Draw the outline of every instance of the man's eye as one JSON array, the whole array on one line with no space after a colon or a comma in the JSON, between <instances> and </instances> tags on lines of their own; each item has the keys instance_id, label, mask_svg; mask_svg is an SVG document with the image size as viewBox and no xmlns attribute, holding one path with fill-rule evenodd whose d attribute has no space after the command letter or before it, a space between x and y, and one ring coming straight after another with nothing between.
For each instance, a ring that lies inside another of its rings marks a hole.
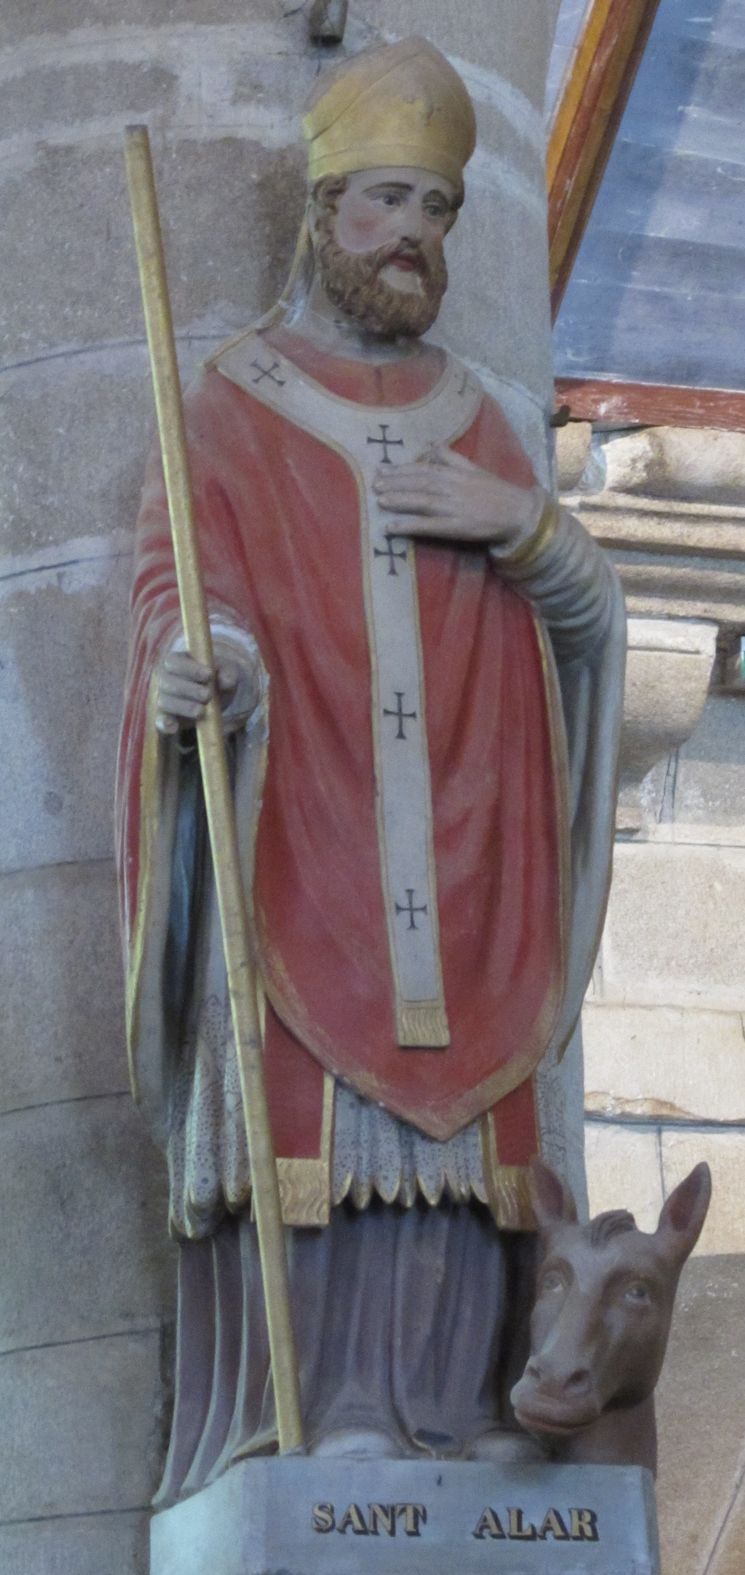
<instances>
[{"instance_id":1,"label":"man's eye","mask_svg":"<svg viewBox=\"0 0 745 1575\"><path fill-rule=\"evenodd\" d=\"M398 205L400 199L397 194L391 192L380 194L378 200L381 201L385 205L390 207Z\"/></svg>"},{"instance_id":2,"label":"man's eye","mask_svg":"<svg viewBox=\"0 0 745 1575\"><path fill-rule=\"evenodd\" d=\"M428 217L435 220L445 218L445 209L438 204L430 204L425 207L425 211Z\"/></svg>"},{"instance_id":3,"label":"man's eye","mask_svg":"<svg viewBox=\"0 0 745 1575\"><path fill-rule=\"evenodd\" d=\"M564 1283L561 1275L556 1271L549 1271L543 1277L541 1281L540 1290L541 1294L556 1294L562 1291L564 1287Z\"/></svg>"}]
</instances>

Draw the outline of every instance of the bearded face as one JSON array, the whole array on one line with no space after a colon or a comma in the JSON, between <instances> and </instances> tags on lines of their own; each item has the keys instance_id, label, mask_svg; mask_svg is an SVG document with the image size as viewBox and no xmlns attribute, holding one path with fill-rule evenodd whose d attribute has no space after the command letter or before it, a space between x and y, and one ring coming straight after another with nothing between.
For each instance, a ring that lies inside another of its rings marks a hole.
<instances>
[{"instance_id":1,"label":"bearded face","mask_svg":"<svg viewBox=\"0 0 745 1575\"><path fill-rule=\"evenodd\" d=\"M427 246L415 240L399 237L369 252L349 252L338 243L335 233L335 203L330 195L320 202L317 214L315 253L322 286L333 305L367 332L381 339L421 336L431 327L437 316L448 282L447 268L441 246ZM398 288L390 281L394 268L406 277L407 287L415 274L415 288Z\"/></svg>"}]
</instances>

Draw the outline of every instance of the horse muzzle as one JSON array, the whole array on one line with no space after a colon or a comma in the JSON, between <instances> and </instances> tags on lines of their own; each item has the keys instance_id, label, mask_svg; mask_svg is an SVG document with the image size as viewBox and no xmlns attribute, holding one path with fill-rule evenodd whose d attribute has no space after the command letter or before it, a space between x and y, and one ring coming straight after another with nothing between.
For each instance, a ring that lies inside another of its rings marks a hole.
<instances>
[{"instance_id":1,"label":"horse muzzle","mask_svg":"<svg viewBox=\"0 0 745 1575\"><path fill-rule=\"evenodd\" d=\"M573 1433L589 1426L600 1417L602 1408L589 1373L575 1373L563 1378L544 1378L532 1371L530 1363L524 1375L511 1392L511 1400L519 1423L528 1432L560 1435Z\"/></svg>"}]
</instances>

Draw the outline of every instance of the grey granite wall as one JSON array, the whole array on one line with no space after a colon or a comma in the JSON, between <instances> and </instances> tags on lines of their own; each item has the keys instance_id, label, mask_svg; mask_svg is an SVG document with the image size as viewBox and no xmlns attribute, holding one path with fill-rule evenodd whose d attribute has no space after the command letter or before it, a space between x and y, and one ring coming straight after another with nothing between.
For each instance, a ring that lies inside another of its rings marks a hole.
<instances>
[{"instance_id":1,"label":"grey granite wall","mask_svg":"<svg viewBox=\"0 0 745 1575\"><path fill-rule=\"evenodd\" d=\"M0 19L2 324L0 483L0 728L6 751L0 848L0 986L4 1009L0 1077L0 1166L3 1188L0 1295L0 1568L10 1575L145 1575L146 1506L157 1479L167 1422L174 1259L165 1235L165 1175L127 1092L112 856L112 776L125 652L130 536L152 416L120 144L127 120L149 121L158 168L183 372L272 301L291 255L304 190L295 114L324 59L307 44L307 7L281 0L25 0ZM609 923L587 1015L590 1177L596 1206L630 1203L648 1225L664 1193L703 1151L715 1166L716 1198L702 1253L688 1268L661 1399L664 1461L659 1494L670 1575L740 1575L744 1553L742 1382L744 1293L742 1207L745 1142L741 967L745 742L742 701L710 701L699 732L647 785L652 813L643 836L619 846ZM541 153L543 80L556 2L543 0L352 0L347 45L354 48L381 32L425 31L457 60L476 100L482 144L468 180L471 202L451 239L452 292L444 327L458 349L485 366L528 441L541 446L550 385Z\"/></svg>"},{"instance_id":2,"label":"grey granite wall","mask_svg":"<svg viewBox=\"0 0 745 1575\"><path fill-rule=\"evenodd\" d=\"M146 1569L145 1509L157 1480L167 1419L168 1350L174 1303L172 1253L166 1238L164 1172L128 1095L112 855L112 778L125 653L130 534L153 419L121 154L121 127L133 118L150 124L160 184L177 329L185 375L218 341L271 303L289 262L304 193L296 111L325 59L307 44L307 7L280 0L27 0L6 7L0 21L2 358L0 373L4 435L0 450L0 732L5 744L0 873L0 972L3 1006L0 1136L3 1195L0 1231L0 1414L4 1420L0 1482L0 1567L10 1575L128 1575ZM469 183L473 200L452 238L453 293L445 328L461 350L494 372L528 439L540 445L550 387L541 122L544 77L556 0L476 0L457 8L442 0L352 0L347 44L352 50L382 32L424 31L456 58L476 99L482 141Z\"/></svg>"},{"instance_id":3,"label":"grey granite wall","mask_svg":"<svg viewBox=\"0 0 745 1575\"><path fill-rule=\"evenodd\" d=\"M665 1575L737 1575L745 1566L745 990L742 961L745 938L745 697L712 693L690 739L652 771L643 786L644 824L636 838L617 844L608 920L584 1017L586 1061L586 1145L591 1203L595 1211L626 1203L644 1229L653 1229L663 1200L698 1160L707 1159L713 1174L713 1202L696 1254L684 1271L668 1357L659 1391L661 1465L658 1493Z\"/></svg>"}]
</instances>

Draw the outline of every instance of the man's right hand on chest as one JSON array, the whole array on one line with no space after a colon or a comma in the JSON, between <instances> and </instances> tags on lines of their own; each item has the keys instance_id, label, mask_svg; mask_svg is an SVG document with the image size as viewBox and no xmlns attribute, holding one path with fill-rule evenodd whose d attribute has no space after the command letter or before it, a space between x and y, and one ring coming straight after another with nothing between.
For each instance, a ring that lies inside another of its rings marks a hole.
<instances>
[{"instance_id":1,"label":"man's right hand on chest","mask_svg":"<svg viewBox=\"0 0 745 1575\"><path fill-rule=\"evenodd\" d=\"M172 735L194 728L202 715L215 686L227 726L238 727L255 708L260 698L258 676L231 654L222 653L216 641L214 649L215 665L214 674L209 668L195 660L188 652L170 649L161 659L156 670L156 727L163 735Z\"/></svg>"}]
</instances>

